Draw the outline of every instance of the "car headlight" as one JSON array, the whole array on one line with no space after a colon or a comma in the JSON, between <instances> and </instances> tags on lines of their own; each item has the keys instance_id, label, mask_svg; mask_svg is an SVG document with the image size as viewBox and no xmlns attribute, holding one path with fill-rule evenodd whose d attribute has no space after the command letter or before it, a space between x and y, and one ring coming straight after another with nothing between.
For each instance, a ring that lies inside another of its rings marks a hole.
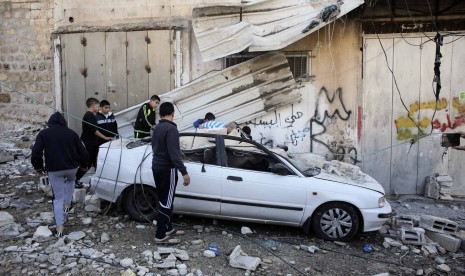
<instances>
[{"instance_id":1,"label":"car headlight","mask_svg":"<svg viewBox=\"0 0 465 276\"><path fill-rule=\"evenodd\" d=\"M380 197L378 200L378 206L381 208L385 206L385 199L384 197Z\"/></svg>"}]
</instances>

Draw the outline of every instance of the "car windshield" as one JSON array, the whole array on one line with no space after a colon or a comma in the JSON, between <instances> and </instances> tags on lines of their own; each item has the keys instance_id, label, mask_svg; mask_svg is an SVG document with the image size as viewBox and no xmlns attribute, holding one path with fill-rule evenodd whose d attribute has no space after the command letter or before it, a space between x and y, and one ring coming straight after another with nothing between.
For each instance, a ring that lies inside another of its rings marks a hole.
<instances>
[{"instance_id":1,"label":"car windshield","mask_svg":"<svg viewBox=\"0 0 465 276\"><path fill-rule=\"evenodd\" d=\"M317 175L320 174L321 170L321 169L317 167L313 167L309 166L303 162L289 156L286 157L280 154L276 153L273 153L284 159L290 163L296 168L304 175L308 177L312 177Z\"/></svg>"}]
</instances>

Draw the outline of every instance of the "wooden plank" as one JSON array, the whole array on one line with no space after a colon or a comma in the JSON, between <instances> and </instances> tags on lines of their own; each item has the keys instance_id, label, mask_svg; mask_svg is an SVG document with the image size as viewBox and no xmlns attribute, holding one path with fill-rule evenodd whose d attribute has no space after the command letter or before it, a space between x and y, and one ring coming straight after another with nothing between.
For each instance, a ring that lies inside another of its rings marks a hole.
<instances>
[{"instance_id":1,"label":"wooden plank","mask_svg":"<svg viewBox=\"0 0 465 276\"><path fill-rule=\"evenodd\" d=\"M111 32L105 34L106 38L106 45L105 49L106 55L106 97L111 104L114 111L118 111L127 108L128 99L127 98L127 90L126 57L126 33L120 32Z\"/></svg>"},{"instance_id":2,"label":"wooden plank","mask_svg":"<svg viewBox=\"0 0 465 276\"><path fill-rule=\"evenodd\" d=\"M450 83L452 56L452 44L445 43L452 41L453 37L445 37L444 44L441 50L443 56L441 68L442 88L440 94L440 100L436 106L435 98L436 84L432 84L434 76L434 70L435 52L436 44L425 37L420 40L423 44L421 51L421 78L420 101L421 105L418 113L420 117L425 123L424 131L426 135L433 134L425 138L419 140L418 169L418 183L417 188L418 194L423 194L426 177L438 173L446 173L448 164L448 155L442 157L445 149L440 146L442 130L438 129L432 130L431 124L431 120L443 123L447 122L447 116L452 107L451 98L451 81Z\"/></svg>"},{"instance_id":3,"label":"wooden plank","mask_svg":"<svg viewBox=\"0 0 465 276\"><path fill-rule=\"evenodd\" d=\"M465 46L465 39L456 36L454 37L450 37L457 41L451 44L453 45L452 54L452 58L453 62L451 66L451 98L458 98L460 93L465 93L465 78L463 78L463 66L465 63L465 53L463 50ZM449 149L449 174L454 179L453 190L453 195L465 195L465 171L463 168L463 164L465 164L465 151L461 151ZM458 99L456 105L451 108L451 120L460 119L463 121L454 129L449 132L465 131L465 126L463 123L465 120L465 101L459 102ZM465 140L461 138L461 146L465 146ZM447 66L447 64L443 64L441 68Z\"/></svg>"},{"instance_id":4,"label":"wooden plank","mask_svg":"<svg viewBox=\"0 0 465 276\"><path fill-rule=\"evenodd\" d=\"M151 42L148 46L148 61L151 72L149 75L149 97L154 94L159 95L169 92L174 86L174 70L173 43L169 43L173 41L172 32L168 30L156 30L154 31L149 31L148 36Z\"/></svg>"},{"instance_id":5,"label":"wooden plank","mask_svg":"<svg viewBox=\"0 0 465 276\"><path fill-rule=\"evenodd\" d=\"M414 139L421 134L415 125L411 125L411 121L408 117L410 105L420 100L420 77L421 53L418 47L413 47L407 43L418 45L422 42L420 38L394 38L394 45L393 70L397 86L393 85L393 107L392 111L396 124L392 136L393 141L391 171L391 189L394 194L415 194L419 193L417 184L419 180L417 176L418 170L418 141ZM418 123L418 113L412 113L411 118ZM408 61L409 66L406 66L406 61Z\"/></svg>"},{"instance_id":6,"label":"wooden plank","mask_svg":"<svg viewBox=\"0 0 465 276\"><path fill-rule=\"evenodd\" d=\"M147 31L140 31L136 32L128 32L127 35L128 42L127 51L128 84L128 107L146 101L149 97L149 74L146 69L148 65L147 45L146 39L147 35Z\"/></svg>"},{"instance_id":7,"label":"wooden plank","mask_svg":"<svg viewBox=\"0 0 465 276\"><path fill-rule=\"evenodd\" d=\"M105 34L101 32L99 33L85 33L84 36L86 40L85 53L84 51L85 59L85 65L87 76L85 79L86 91L86 98L92 97L96 98L100 100L106 99L105 82Z\"/></svg>"},{"instance_id":8,"label":"wooden plank","mask_svg":"<svg viewBox=\"0 0 465 276\"><path fill-rule=\"evenodd\" d=\"M64 62L63 67L65 103L64 104L65 110L68 114L67 119L69 127L75 131L80 135L81 133L82 125L81 121L83 116L86 111L85 98L85 82L84 77L81 72L84 70L84 48L81 42L83 35L78 33L74 34L67 34L62 36L63 40L63 48Z\"/></svg>"},{"instance_id":9,"label":"wooden plank","mask_svg":"<svg viewBox=\"0 0 465 276\"><path fill-rule=\"evenodd\" d=\"M389 148L392 144L391 132L396 130L393 129L392 106L392 79L386 63L386 59L378 39L365 39L364 46L364 66L363 79L364 83L363 100L363 108L362 115L363 121L361 138L362 160L361 166L364 172L373 177L382 185L388 195L392 193L391 186L391 175L390 171L391 163L391 151ZM392 68L393 48L393 39L382 39L381 41L385 50L389 64Z\"/></svg>"}]
</instances>

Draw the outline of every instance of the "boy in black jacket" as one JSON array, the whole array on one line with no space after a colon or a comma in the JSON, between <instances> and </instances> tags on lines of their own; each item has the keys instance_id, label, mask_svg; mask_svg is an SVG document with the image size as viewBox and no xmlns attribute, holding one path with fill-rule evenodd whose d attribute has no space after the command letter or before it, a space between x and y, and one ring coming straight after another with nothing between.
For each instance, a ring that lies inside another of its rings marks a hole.
<instances>
[{"instance_id":1,"label":"boy in black jacket","mask_svg":"<svg viewBox=\"0 0 465 276\"><path fill-rule=\"evenodd\" d=\"M88 169L93 166L96 168L97 164L97 160L99 145L99 138L106 141L109 141L113 138L103 135L97 128L97 123L95 115L99 109L99 101L94 98L89 98L86 100L87 112L83 115L82 126L82 131L81 138L87 150L90 159L89 164L85 167ZM79 169L76 175L76 188L82 188L83 186L80 180L85 174L87 170Z\"/></svg>"},{"instance_id":2,"label":"boy in black jacket","mask_svg":"<svg viewBox=\"0 0 465 276\"><path fill-rule=\"evenodd\" d=\"M149 102L142 105L139 111L135 122L134 131L134 138L140 138L149 137L151 129L155 128L156 122L156 116L155 112L156 108L160 102L160 98L156 95L152 95Z\"/></svg>"},{"instance_id":3,"label":"boy in black jacket","mask_svg":"<svg viewBox=\"0 0 465 276\"><path fill-rule=\"evenodd\" d=\"M100 111L95 115L97 122L98 126L100 127L99 131L104 135L112 138L118 135L118 128L116 120L114 115L110 110L110 103L106 100L102 100L100 103ZM99 137L99 145L104 144L102 143L108 142L107 141Z\"/></svg>"},{"instance_id":4,"label":"boy in black jacket","mask_svg":"<svg viewBox=\"0 0 465 276\"><path fill-rule=\"evenodd\" d=\"M39 132L32 150L31 161L32 165L39 175L44 175L45 171L47 172L54 196L53 203L53 208L56 225L56 237L63 237L64 224L67 211L70 207L74 191L75 177L78 167L85 169L88 163L89 157L86 149L76 133L67 127L67 123L61 113L57 112L52 115L48 121L48 128ZM43 161L44 151L45 153L45 167Z\"/></svg>"},{"instance_id":5,"label":"boy in black jacket","mask_svg":"<svg viewBox=\"0 0 465 276\"><path fill-rule=\"evenodd\" d=\"M179 135L176 124L173 122L174 116L174 106L168 102L161 104L159 112L161 119L154 130L151 138L153 154L152 167L153 174L156 186L156 191L158 198L158 202L157 209L158 213L157 218L157 228L155 238L155 242L162 243L169 239L169 235L175 231L172 225L173 202L178 178L177 170L182 174L185 186L189 185L190 178L181 158L181 153L179 141Z\"/></svg>"}]
</instances>

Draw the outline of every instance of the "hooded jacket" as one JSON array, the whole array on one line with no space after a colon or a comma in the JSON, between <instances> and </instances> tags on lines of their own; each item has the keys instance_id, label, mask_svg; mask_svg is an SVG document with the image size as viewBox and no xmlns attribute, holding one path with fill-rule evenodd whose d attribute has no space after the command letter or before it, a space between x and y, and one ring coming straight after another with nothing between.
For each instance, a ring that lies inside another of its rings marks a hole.
<instances>
[{"instance_id":1,"label":"hooded jacket","mask_svg":"<svg viewBox=\"0 0 465 276\"><path fill-rule=\"evenodd\" d=\"M75 132L67 127L67 123L62 114L56 111L49 119L47 125L49 127L39 132L37 136L36 141L32 149L31 162L35 170L56 171L78 168L79 166L86 167L89 161L89 157L86 149L79 137ZM43 160L44 152L45 154L45 168Z\"/></svg>"}]
</instances>

